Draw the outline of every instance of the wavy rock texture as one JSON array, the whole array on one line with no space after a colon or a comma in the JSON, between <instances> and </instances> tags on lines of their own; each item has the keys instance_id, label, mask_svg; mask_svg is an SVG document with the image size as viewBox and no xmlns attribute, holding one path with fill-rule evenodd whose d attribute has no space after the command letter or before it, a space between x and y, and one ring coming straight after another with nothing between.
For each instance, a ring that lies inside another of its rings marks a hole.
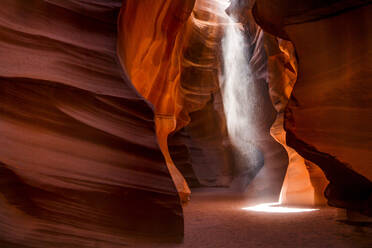
<instances>
[{"instance_id":1,"label":"wavy rock texture","mask_svg":"<svg viewBox=\"0 0 372 248\"><path fill-rule=\"evenodd\" d=\"M41 1L3 0L0 5L0 82L0 247L122 247L130 236L141 234L181 238L183 234L183 222L182 211L178 195L155 137L154 113L150 105L135 91L118 62L116 54L116 21L121 5L119 0L97 0L93 1L75 0L59 1L55 0Z\"/></svg>"},{"instance_id":2,"label":"wavy rock texture","mask_svg":"<svg viewBox=\"0 0 372 248\"><path fill-rule=\"evenodd\" d=\"M213 94L213 98L209 101L205 107L198 111L190 113L190 122L186 127L172 135L168 139L170 154L175 164L180 170L191 188L194 187L209 186L228 187L233 179L234 173L234 161L232 155L231 146L227 136L221 99L217 94Z\"/></svg>"},{"instance_id":3,"label":"wavy rock texture","mask_svg":"<svg viewBox=\"0 0 372 248\"><path fill-rule=\"evenodd\" d=\"M220 47L223 33L222 17L218 11L218 3L214 0L197 0L187 27L187 38L183 48L183 52L181 72L181 90L185 98L184 107L189 113L190 123L184 128L191 139L187 143L195 173L202 185L207 186L229 186L232 179L234 166L229 139L227 133L220 89L219 86L219 79L221 71L221 60L222 60Z\"/></svg>"},{"instance_id":4,"label":"wavy rock texture","mask_svg":"<svg viewBox=\"0 0 372 248\"><path fill-rule=\"evenodd\" d=\"M119 39L119 53L137 90L147 99L154 104L157 120L158 139L167 160L169 168L173 171L175 181L182 198L186 198L190 192L181 175L175 170L174 163L181 170L183 174L187 174L188 181L199 181L202 185L215 186L227 186L231 178L232 165L228 149L228 142L221 105L219 98L219 85L218 80L220 64L219 49L219 43L221 39L221 27L215 25L217 16L212 11L213 1L200 0L194 5L194 1L128 1L122 12L120 20L120 29L125 36ZM172 139L179 135L173 134L190 123L183 133L188 137L183 145ZM179 155L182 151L189 153L189 158L181 159ZM171 149L169 154L168 145Z\"/></svg>"},{"instance_id":5,"label":"wavy rock texture","mask_svg":"<svg viewBox=\"0 0 372 248\"><path fill-rule=\"evenodd\" d=\"M193 164L194 164L191 157L191 152L188 145L190 141L190 137L187 132L183 129L173 134L168 137L168 147L170 155L174 163L177 168L181 172L187 183L190 188L195 187L199 187L201 186L199 178L196 175Z\"/></svg>"},{"instance_id":6,"label":"wavy rock texture","mask_svg":"<svg viewBox=\"0 0 372 248\"><path fill-rule=\"evenodd\" d=\"M187 34L184 45L181 75L181 88L185 95L185 108L190 110L191 123L184 128L190 138L188 145L195 173L201 184L211 186L228 186L231 180L235 178L231 187L241 190L245 190L247 185L257 171L247 176L244 169L239 167L234 155L235 151L231 146L227 136L223 110L223 104L219 87L222 63L221 41L227 25L230 25L225 12L221 7L221 2L216 0L197 0L187 27ZM253 90L257 95L257 104L253 106L246 106L258 112L254 121L255 133L252 141L263 153L265 161L265 166L261 175L257 177L257 183L252 183L256 196L262 196L264 192L278 199L287 161L285 153L280 145L275 142L269 134L269 129L275 116L275 111L272 106L268 93L267 85L265 81L265 53L257 26L252 22L251 27L247 28L247 32L251 32L247 47L252 56L251 61L252 70L255 72L254 79L255 86ZM200 110L196 110L205 104Z\"/></svg>"},{"instance_id":7,"label":"wavy rock texture","mask_svg":"<svg viewBox=\"0 0 372 248\"><path fill-rule=\"evenodd\" d=\"M215 85L222 79L217 77L218 73L223 75L221 62L222 56L221 43L227 26L231 24L222 6L228 2L214 0L200 0L196 2L190 21L194 24L190 36L190 41L183 57L188 59L187 63L194 73L190 74L189 78L196 78L199 85L208 85L214 92L212 100L214 105L209 101L206 107L199 111L191 114L191 122L185 129L192 136L192 132L198 135L192 142L190 152L209 155L193 163L200 161L202 166L193 166L200 182L204 181L204 185L228 185L229 180L234 179L230 187L244 192L251 181L250 190L252 197L260 197L269 199L278 200L281 187L285 172L287 161L285 153L281 146L275 142L269 133L270 127L275 118L275 111L271 104L266 81L266 58L261 31L254 22L252 16L245 27L247 36L247 43L245 48L250 61L250 66L253 72L253 81L250 88L245 90L254 92L255 99L254 104L246 107L257 113L250 124L254 131L248 130L246 131L253 134L249 137L260 155L265 161L265 165L257 176L256 175L262 164L255 169L247 168L247 161L241 162L238 153L223 135L217 138L216 133L213 129L220 130L226 129L224 115L212 115L213 111L219 113L223 112L223 102L218 89L219 85ZM208 144L224 144L216 149L207 151ZM225 147L231 150L221 160L221 149ZM230 161L233 166L215 166L215 164L226 164ZM215 174L223 175L216 182ZM218 123L213 127L209 123ZM194 149L198 144L201 149ZM196 69L194 64L200 64ZM209 96L207 90L204 95ZM180 80L183 85L186 81ZM192 122L195 116L195 123Z\"/></svg>"},{"instance_id":8,"label":"wavy rock texture","mask_svg":"<svg viewBox=\"0 0 372 248\"><path fill-rule=\"evenodd\" d=\"M281 191L280 203L290 205L324 205L326 201L323 193L328 183L322 171L314 164L307 161L302 157L293 149L286 144L286 132L283 127L284 121L284 111L286 107L294 85L297 78L297 62L295 58L295 53L293 45L288 41L283 40L267 34L265 36L265 46L268 57L268 79L270 96L274 106L278 113L277 117L270 130L271 135L286 149L289 159L288 167Z\"/></svg>"},{"instance_id":9,"label":"wavy rock texture","mask_svg":"<svg viewBox=\"0 0 372 248\"><path fill-rule=\"evenodd\" d=\"M190 194L190 190L183 176L175 166L168 149L168 135L173 132L180 129L188 123L187 112L184 107L184 98L179 86L180 84L180 74L182 47L186 28L186 24L194 5L194 0L182 1L158 1L150 0L142 1L128 0L122 8L119 20L118 53L122 64L127 70L129 77L140 94L154 105L156 117L156 128L157 138L164 156L167 162L167 166L175 183L178 192L182 201L186 202Z\"/></svg>"},{"instance_id":10,"label":"wavy rock texture","mask_svg":"<svg viewBox=\"0 0 372 248\"><path fill-rule=\"evenodd\" d=\"M285 38L289 38L294 44L298 57L299 65L298 78L285 112L284 120L287 133L287 144L292 147L304 158L318 165L324 172L330 182L326 190L326 195L330 205L359 211L371 215L372 176L371 165L372 154L370 148L372 128L371 96L370 71L371 57L371 24L369 17L372 11L372 6L366 1L295 1L286 1L279 6L277 1L257 0L254 10L255 18L264 29Z\"/></svg>"}]
</instances>

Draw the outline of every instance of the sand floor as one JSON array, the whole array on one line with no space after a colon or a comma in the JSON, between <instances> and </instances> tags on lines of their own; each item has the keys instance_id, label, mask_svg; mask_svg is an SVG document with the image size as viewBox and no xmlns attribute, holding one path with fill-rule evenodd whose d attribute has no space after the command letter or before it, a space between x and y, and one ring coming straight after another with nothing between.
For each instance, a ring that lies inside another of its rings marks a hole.
<instances>
[{"instance_id":1,"label":"sand floor","mask_svg":"<svg viewBox=\"0 0 372 248\"><path fill-rule=\"evenodd\" d=\"M249 200L244 200L230 197L228 193L221 191L201 191L199 192L194 190L191 201L188 205L184 207L185 223L185 235L183 244L168 244L164 243L135 245L131 247L172 248L240 248L272 247L279 248L283 247L304 248L372 248L372 226L363 227L348 225L338 221L343 218L339 210L330 207L322 208L318 211L297 213L267 213L242 210L242 208L251 205Z\"/></svg>"}]
</instances>

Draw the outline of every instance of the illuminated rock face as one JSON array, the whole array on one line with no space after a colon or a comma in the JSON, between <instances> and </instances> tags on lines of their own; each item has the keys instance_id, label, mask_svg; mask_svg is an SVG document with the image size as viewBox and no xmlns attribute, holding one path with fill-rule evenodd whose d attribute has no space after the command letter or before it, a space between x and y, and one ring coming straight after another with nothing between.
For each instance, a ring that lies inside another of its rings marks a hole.
<instances>
[{"instance_id":1,"label":"illuminated rock face","mask_svg":"<svg viewBox=\"0 0 372 248\"><path fill-rule=\"evenodd\" d=\"M117 18L122 1L61 1L57 0L41 1L5 0L1 2L0 21L0 119L0 247L19 247L23 244L34 247L70 247L77 244L81 247L122 247L133 233L180 238L183 234L183 217L179 198L156 139L153 108L135 90L118 61L116 54Z\"/></svg>"},{"instance_id":2,"label":"illuminated rock face","mask_svg":"<svg viewBox=\"0 0 372 248\"><path fill-rule=\"evenodd\" d=\"M307 161L292 148L287 145L286 140L286 132L283 127L284 121L284 111L286 107L294 85L297 78L297 62L295 58L295 53L294 48L291 42L276 38L266 33L265 40L265 45L268 58L268 79L270 95L274 106L278 112L277 117L271 128L270 133L278 142L282 144L288 153L289 161L286 174L281 191L280 203L286 205L305 205L309 206L325 204L325 199L323 194L325 187L328 183L323 173L318 166Z\"/></svg>"},{"instance_id":3,"label":"illuminated rock face","mask_svg":"<svg viewBox=\"0 0 372 248\"><path fill-rule=\"evenodd\" d=\"M169 134L183 127L188 122L187 113L184 107L184 98L183 94L180 90L180 74L182 47L184 42L186 27L186 23L194 5L194 0L182 1L143 1L127 0L122 8L119 19L118 54L123 67L125 67L132 82L135 87L140 94L154 105L156 129L157 138L173 180L180 195L181 201L187 201L190 194L190 190L184 178L180 172L175 166L169 153L168 146L168 138Z\"/></svg>"},{"instance_id":4,"label":"illuminated rock face","mask_svg":"<svg viewBox=\"0 0 372 248\"><path fill-rule=\"evenodd\" d=\"M213 10L215 5L213 0L187 1L139 1L126 1L119 20L120 30L118 45L118 52L122 62L138 92L151 102L154 106L156 117L158 141L166 158L181 197L186 200L190 191L182 176L174 165L181 169L182 173L188 173L188 180L199 181L200 185L217 186L227 186L231 180L233 164L229 155L228 142L219 92L219 70L220 66L219 45L221 38L221 29L218 25L218 16ZM177 134L184 126L184 134L188 137L183 144L173 140ZM181 159L178 154L183 151L189 153L189 158Z\"/></svg>"},{"instance_id":5,"label":"illuminated rock face","mask_svg":"<svg viewBox=\"0 0 372 248\"><path fill-rule=\"evenodd\" d=\"M4 55L0 61L0 247L20 247L20 243L35 247L73 246L86 247L123 247L134 233L181 239L183 234L183 218L180 200L185 201L190 193L186 180L191 186L228 186L237 173L227 133L219 82L221 63L220 49L224 20L214 7L220 0L126 0L64 0L3 0L0 5L0 53ZM255 95L258 99L254 142L263 154L265 165L248 188L254 197L278 198L288 161L283 148L270 137L270 132L286 148L290 160L282 191L283 203L312 204L323 201L321 196L324 180L317 164L331 182L326 192L330 205L358 210L370 215L371 207L371 121L370 72L367 66L371 64L371 26L366 21L372 8L361 1L354 1L351 7L347 1L325 1L335 4L332 8L303 1L304 6L294 4L289 1L258 1L255 10L256 19L267 32L293 41L299 58L298 80L293 86L296 70L293 51L284 41L274 44L266 43L266 55L263 43L277 39L266 34L255 24L250 13L251 1L236 0L228 12L242 16L251 57L249 62L254 75ZM321 18L311 23L302 14L304 9ZM287 13L299 13L295 20L286 19L287 11L296 6L301 10ZM338 16L326 18L330 11L346 11Z\"/></svg>"},{"instance_id":6,"label":"illuminated rock face","mask_svg":"<svg viewBox=\"0 0 372 248\"><path fill-rule=\"evenodd\" d=\"M256 174L257 170L248 172L244 166L239 167L235 156L236 151L232 148L226 135L226 127L223 90L219 89L220 85L224 83L225 72L220 70L223 65L222 44L229 20L224 10L223 1L213 0L197 0L187 26L188 35L185 39L183 53L181 77L181 90L186 93L184 107L188 111L192 121L185 128L192 141L188 143L191 153L191 158L195 173L201 185L220 186L228 186L231 179L235 179L232 185L233 189L245 190L247 185ZM270 195L278 198L287 162L285 153L281 146L275 142L268 132L275 117L275 111L269 98L265 75L266 58L262 41L262 33L255 24L246 31L250 33L247 42L246 48L241 49L249 51L246 55L251 65L253 73L251 87L245 89L241 86L241 90L250 91L254 101L240 102L242 107L250 110L255 117L250 121L251 126L243 130L244 134L249 133L253 134L250 141L263 156L265 161L265 166L262 175L256 177L256 183L251 184L256 196Z\"/></svg>"},{"instance_id":7,"label":"illuminated rock face","mask_svg":"<svg viewBox=\"0 0 372 248\"><path fill-rule=\"evenodd\" d=\"M139 93L154 104L157 120L158 140L171 170L177 176L173 177L182 198L190 192L179 172L175 170L174 163L189 180L197 185L218 186L228 186L233 177L246 172L235 167L227 135L219 87L219 78L221 67L221 41L227 20L224 10L218 8L219 0L199 0L194 3L190 1L177 2L173 1L157 2L152 5L150 16L148 2L127 1L119 19L121 36L119 34L118 49L122 63ZM252 50L252 64L254 72L254 94L258 100L255 108L255 134L252 140L257 148L262 151L266 164L260 176L256 177L255 191L259 196L264 191L278 197L286 167L286 157L282 148L270 137L269 129L276 115L269 98L265 75L265 54L262 42L262 33L251 19L248 50ZM173 134L186 125L182 132L187 138L182 142L173 140L178 134ZM249 181L258 171L253 171L251 175L242 178L240 187L244 189ZM173 11L179 11L178 15L168 14ZM179 156L183 151L188 156Z\"/></svg>"},{"instance_id":8,"label":"illuminated rock face","mask_svg":"<svg viewBox=\"0 0 372 248\"><path fill-rule=\"evenodd\" d=\"M330 205L357 210L367 214L371 214L372 175L370 142L371 138L371 90L369 65L371 64L371 23L367 21L371 11L372 6L365 1L285 1L281 1L258 0L253 11L257 22L266 30L281 37L289 39L294 43L299 61L298 78L285 111L284 121L287 134L287 144L293 148L302 156L318 165L324 172L330 182L325 192Z\"/></svg>"}]
</instances>

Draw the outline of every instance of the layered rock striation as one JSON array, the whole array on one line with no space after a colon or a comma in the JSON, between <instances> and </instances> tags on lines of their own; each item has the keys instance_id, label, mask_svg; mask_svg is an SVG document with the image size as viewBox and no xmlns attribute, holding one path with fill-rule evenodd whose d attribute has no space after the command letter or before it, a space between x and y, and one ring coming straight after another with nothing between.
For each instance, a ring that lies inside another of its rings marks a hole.
<instances>
[{"instance_id":1,"label":"layered rock striation","mask_svg":"<svg viewBox=\"0 0 372 248\"><path fill-rule=\"evenodd\" d=\"M134 89L126 73L127 67L123 70L116 55L117 31L117 19L122 3L118 0L75 1L39 0L26 1L18 0L5 0L1 2L0 19L0 117L0 247L70 247L74 245L81 247L94 247L99 246L122 247L128 238L143 234L180 239L183 234L183 215L179 197L156 138L153 107Z\"/></svg>"},{"instance_id":2,"label":"layered rock striation","mask_svg":"<svg viewBox=\"0 0 372 248\"><path fill-rule=\"evenodd\" d=\"M282 1L258 0L253 10L256 21L267 31L282 38L290 39L295 46L298 59L298 77L285 111L284 121L286 132L287 144L293 148L306 159L318 165L324 172L330 183L325 192L327 198L330 205L359 211L366 214L371 215L372 174L370 165L372 156L369 148L371 139L371 85L369 81L371 74L369 67L371 63L371 24L369 17L372 11L369 1Z\"/></svg>"},{"instance_id":3,"label":"layered rock striation","mask_svg":"<svg viewBox=\"0 0 372 248\"><path fill-rule=\"evenodd\" d=\"M294 47L291 42L278 38L266 33L265 36L265 46L268 57L268 79L270 96L274 106L278 113L277 117L270 130L271 135L285 148L288 154L289 161L286 174L281 191L280 203L286 205L305 205L312 206L325 204L325 199L323 194L327 181L318 166L307 161L292 148L287 145L286 138L286 132L284 129L284 112L296 81L297 77L297 64Z\"/></svg>"},{"instance_id":4,"label":"layered rock striation","mask_svg":"<svg viewBox=\"0 0 372 248\"><path fill-rule=\"evenodd\" d=\"M199 181L202 185L215 186L227 186L231 180L232 168L228 147L229 147L220 100L219 89L220 52L219 45L222 35L222 29L218 24L219 16L213 12L215 1L201 1L195 1L128 1L122 10L119 21L120 27L120 33L118 43L118 50L121 60L138 92L151 102L154 106L156 116L157 136L167 163L182 199L186 200L190 191L180 172L176 168L180 168L182 173L187 173L189 181ZM187 126L183 131L186 138L181 146L177 132ZM181 159L179 155L181 151L189 153L189 158Z\"/></svg>"}]
</instances>

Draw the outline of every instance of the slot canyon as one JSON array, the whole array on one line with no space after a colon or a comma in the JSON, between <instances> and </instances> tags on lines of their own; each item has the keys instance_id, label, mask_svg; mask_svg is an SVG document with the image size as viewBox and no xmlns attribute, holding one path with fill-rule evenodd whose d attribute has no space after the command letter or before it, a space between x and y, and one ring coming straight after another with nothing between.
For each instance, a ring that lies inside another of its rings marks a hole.
<instances>
[{"instance_id":1,"label":"slot canyon","mask_svg":"<svg viewBox=\"0 0 372 248\"><path fill-rule=\"evenodd\" d=\"M0 0L0 248L117 248L121 247L178 248L303 247L372 248L372 3L367 0L57 0Z\"/></svg>"}]
</instances>

